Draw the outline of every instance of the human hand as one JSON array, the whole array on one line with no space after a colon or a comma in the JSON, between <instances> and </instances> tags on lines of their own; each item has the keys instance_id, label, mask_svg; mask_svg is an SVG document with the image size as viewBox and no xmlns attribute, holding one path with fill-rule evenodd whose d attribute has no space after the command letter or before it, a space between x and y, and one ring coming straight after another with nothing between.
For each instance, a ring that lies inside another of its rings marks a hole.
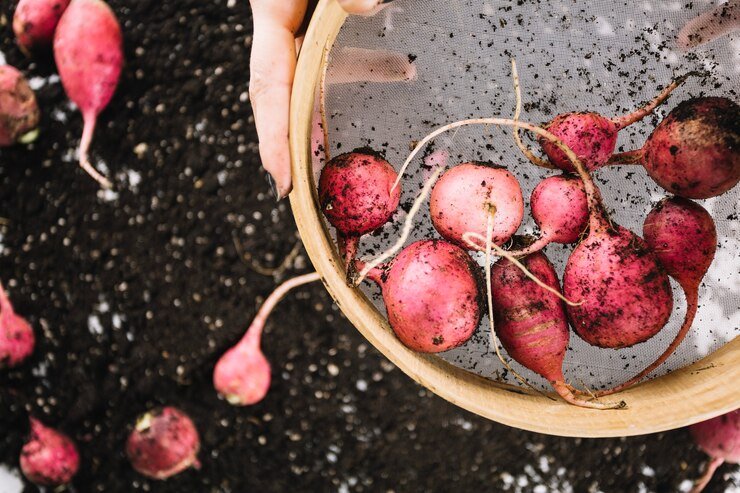
<instances>
[{"instance_id":1,"label":"human hand","mask_svg":"<svg viewBox=\"0 0 740 493\"><path fill-rule=\"evenodd\" d=\"M253 14L254 28L250 67L250 84L249 91L259 142L259 150L263 166L271 177L273 192L278 200L288 195L292 188L288 140L290 99L296 63L297 46L301 39L298 33L305 19L310 18L316 2L307 0L250 0ZM348 13L359 14L373 14L392 0L337 0Z\"/></svg>"}]
</instances>

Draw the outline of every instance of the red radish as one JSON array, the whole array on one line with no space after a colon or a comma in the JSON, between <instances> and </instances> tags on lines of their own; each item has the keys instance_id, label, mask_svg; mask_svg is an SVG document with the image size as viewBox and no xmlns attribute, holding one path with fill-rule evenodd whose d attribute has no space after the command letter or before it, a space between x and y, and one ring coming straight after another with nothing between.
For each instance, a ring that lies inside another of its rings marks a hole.
<instances>
[{"instance_id":1,"label":"red radish","mask_svg":"<svg viewBox=\"0 0 740 493\"><path fill-rule=\"evenodd\" d=\"M684 292L687 303L687 310L682 326L671 343L662 355L637 375L626 382L612 389L596 393L598 395L605 395L620 391L638 382L668 359L682 342L691 327L698 308L698 288L712 262L716 251L717 237L715 224L710 214L701 206L687 199L672 197L663 200L657 204L645 219L643 230L646 242L670 276L677 280Z\"/></svg>"},{"instance_id":2,"label":"red radish","mask_svg":"<svg viewBox=\"0 0 740 493\"><path fill-rule=\"evenodd\" d=\"M229 350L220 358L215 367L213 377L214 386L219 394L223 395L230 404L243 406L256 404L264 398L269 388L271 380L271 372L269 363L260 349L261 338L265 324L269 315L278 303L290 290L308 283L320 280L319 273L312 273L293 278L280 285L265 301L240 342Z\"/></svg>"},{"instance_id":3,"label":"red radish","mask_svg":"<svg viewBox=\"0 0 740 493\"><path fill-rule=\"evenodd\" d=\"M540 182L534 189L530 198L530 206L532 215L540 230L540 237L524 249L508 252L514 256L525 256L540 250L550 243L557 243L566 244L575 243L588 226L589 216L588 204L582 181L575 176L562 175L548 177Z\"/></svg>"},{"instance_id":4,"label":"red radish","mask_svg":"<svg viewBox=\"0 0 740 493\"><path fill-rule=\"evenodd\" d=\"M37 51L46 51L51 49L55 30L62 15L71 0L19 0L13 19L13 28L18 46L27 55Z\"/></svg>"},{"instance_id":5,"label":"red radish","mask_svg":"<svg viewBox=\"0 0 740 493\"><path fill-rule=\"evenodd\" d=\"M381 287L390 325L401 342L412 350L427 353L437 353L460 346L470 338L478 326L482 316L477 266L464 250L443 240L425 240L411 244L388 264L370 271L367 276Z\"/></svg>"},{"instance_id":6,"label":"red radish","mask_svg":"<svg viewBox=\"0 0 740 493\"><path fill-rule=\"evenodd\" d=\"M583 182L589 206L589 235L576 246L566 265L563 294L566 300L572 300L567 307L569 317L577 333L585 340L593 345L616 348L629 346L647 340L661 330L669 319L673 303L671 286L667 275L641 237L630 231L610 222L604 209L600 193L587 170L572 150L547 130L516 120L497 118L479 118L454 122L439 128L420 140L401 168L400 176L419 151L437 136L452 129L474 124L502 125L525 129L556 143L573 163Z\"/></svg>"},{"instance_id":7,"label":"red radish","mask_svg":"<svg viewBox=\"0 0 740 493\"><path fill-rule=\"evenodd\" d=\"M321 208L328 221L336 228L342 254L345 260L345 267L349 270L356 255L360 237L379 228L388 222L397 209L399 204L401 191L399 187L392 189L397 174L391 165L378 153L368 148L362 148L335 157L328 162L321 172L318 189Z\"/></svg>"},{"instance_id":8,"label":"red radish","mask_svg":"<svg viewBox=\"0 0 740 493\"><path fill-rule=\"evenodd\" d=\"M54 37L54 54L60 77L67 95L79 108L83 115L84 127L79 149L80 166L105 188L111 188L111 183L91 165L88 159L88 152L93 136L98 116L111 100L118 84L124 60L121 29L116 16L107 4L101 0L72 0L60 21Z\"/></svg>"},{"instance_id":9,"label":"red radish","mask_svg":"<svg viewBox=\"0 0 740 493\"><path fill-rule=\"evenodd\" d=\"M14 367L21 363L32 354L35 344L35 336L32 327L26 320L15 313L11 303L1 283L0 284L0 368L5 367Z\"/></svg>"},{"instance_id":10,"label":"red radish","mask_svg":"<svg viewBox=\"0 0 740 493\"><path fill-rule=\"evenodd\" d=\"M446 239L465 248L469 247L463 238L464 233L477 233L485 238L487 217L493 213L493 233L491 238L494 244L500 245L508 241L520 226L523 216L523 201L521 189L517 180L509 171L502 167L477 162L460 164L444 173L434 186L431 194L430 205L431 220L436 230Z\"/></svg>"},{"instance_id":11,"label":"red radish","mask_svg":"<svg viewBox=\"0 0 740 493\"><path fill-rule=\"evenodd\" d=\"M664 102L676 88L680 86L691 74L679 78L668 86L653 100L633 113L620 117L608 118L593 112L581 112L567 113L558 115L543 127L572 149L588 170L594 170L608 163L614 152L617 142L618 132L628 126L634 124L653 112L657 106ZM552 164L565 171L576 171L564 152L557 147L552 141L539 137L539 143Z\"/></svg>"},{"instance_id":12,"label":"red radish","mask_svg":"<svg viewBox=\"0 0 740 493\"><path fill-rule=\"evenodd\" d=\"M691 426L690 430L694 439L701 449L713 459L707 464L704 475L695 483L692 493L700 493L710 481L717 468L725 462L736 464L740 464L740 408L729 413Z\"/></svg>"},{"instance_id":13,"label":"red radish","mask_svg":"<svg viewBox=\"0 0 740 493\"><path fill-rule=\"evenodd\" d=\"M80 458L74 442L66 435L52 428L46 426L34 418L30 418L31 433L29 439L23 446L20 457L20 464L23 474L33 483L43 486L59 486L69 483L78 471Z\"/></svg>"},{"instance_id":14,"label":"red radish","mask_svg":"<svg viewBox=\"0 0 740 493\"><path fill-rule=\"evenodd\" d=\"M126 445L126 453L134 469L142 475L158 480L165 480L191 467L200 468L200 463L196 457L200 448L200 441L197 429L191 419L182 411L170 406L145 413L138 418L134 429L129 436Z\"/></svg>"},{"instance_id":15,"label":"red radish","mask_svg":"<svg viewBox=\"0 0 740 493\"><path fill-rule=\"evenodd\" d=\"M493 266L491 274L492 304L496 332L509 355L520 364L546 378L557 392L568 402L579 406L602 409L625 407L623 402L616 404L603 404L586 400L573 394L573 390L565 381L562 370L563 361L569 340L569 330L563 301L553 294L542 289L523 273L521 269L503 257ZM559 282L554 268L545 255L539 251L520 260L532 274L552 288L559 290Z\"/></svg>"},{"instance_id":16,"label":"red radish","mask_svg":"<svg viewBox=\"0 0 740 493\"><path fill-rule=\"evenodd\" d=\"M684 101L671 111L653 132L642 149L615 156L615 160L621 162L642 163L653 180L666 190L684 198L705 199L721 195L734 187L740 179L740 106L729 99L722 97L701 97Z\"/></svg>"},{"instance_id":17,"label":"red radish","mask_svg":"<svg viewBox=\"0 0 740 493\"><path fill-rule=\"evenodd\" d=\"M17 143L31 143L38 134L38 126L40 118L40 114L35 95L22 73L13 67L8 65L0 66L0 147L11 146Z\"/></svg>"}]
</instances>

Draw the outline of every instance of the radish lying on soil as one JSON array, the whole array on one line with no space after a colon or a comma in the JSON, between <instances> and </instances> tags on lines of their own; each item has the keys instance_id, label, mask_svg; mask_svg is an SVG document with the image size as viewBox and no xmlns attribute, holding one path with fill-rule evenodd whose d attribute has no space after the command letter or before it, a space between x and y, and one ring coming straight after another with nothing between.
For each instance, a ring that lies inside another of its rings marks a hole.
<instances>
[{"instance_id":1,"label":"radish lying on soil","mask_svg":"<svg viewBox=\"0 0 740 493\"><path fill-rule=\"evenodd\" d=\"M740 106L727 98L719 97L702 97L684 101L671 111L653 132L642 149L625 153L615 156L615 160L624 163L641 163L653 180L667 191L686 198L704 199L721 195L735 186L740 180Z\"/></svg>"},{"instance_id":2,"label":"radish lying on soil","mask_svg":"<svg viewBox=\"0 0 740 493\"><path fill-rule=\"evenodd\" d=\"M38 126L40 118L40 114L35 95L21 72L9 65L2 65L0 69L0 147L11 146L18 143L30 143L35 139L38 133Z\"/></svg>"},{"instance_id":3,"label":"radish lying on soil","mask_svg":"<svg viewBox=\"0 0 740 493\"><path fill-rule=\"evenodd\" d=\"M692 201L678 197L666 198L656 205L645 219L643 230L646 242L670 276L680 284L686 297L687 309L683 324L669 346L660 357L630 380L610 390L597 392L597 395L605 395L620 391L638 382L668 359L682 342L691 327L698 308L698 288L712 262L716 251L717 237L714 221L706 210Z\"/></svg>"},{"instance_id":4,"label":"radish lying on soil","mask_svg":"<svg viewBox=\"0 0 740 493\"><path fill-rule=\"evenodd\" d=\"M608 118L593 112L579 112L560 114L543 127L572 149L588 170L594 170L608 163L614 152L616 145L619 131L639 121L654 111L656 107L665 101L675 89L680 86L691 74L679 78L668 86L654 99L646 105L633 113L620 117ZM552 141L539 137L539 141L543 150L548 157L551 164L565 171L576 171L564 152L557 147ZM535 164L544 164L537 161Z\"/></svg>"},{"instance_id":5,"label":"radish lying on soil","mask_svg":"<svg viewBox=\"0 0 740 493\"><path fill-rule=\"evenodd\" d=\"M540 237L524 249L508 251L511 256L525 256L543 249L550 242L565 244L575 243L588 226L589 216L588 204L582 181L578 177L566 175L548 177L540 182L534 189L530 198L530 207L532 216L540 230Z\"/></svg>"},{"instance_id":6,"label":"radish lying on soil","mask_svg":"<svg viewBox=\"0 0 740 493\"><path fill-rule=\"evenodd\" d=\"M24 319L16 314L6 292L0 282L0 368L7 367L13 367L23 362L26 358L32 354L35 344L35 336L31 325Z\"/></svg>"},{"instance_id":7,"label":"radish lying on soil","mask_svg":"<svg viewBox=\"0 0 740 493\"><path fill-rule=\"evenodd\" d=\"M478 326L482 315L477 265L464 250L443 240L425 240L411 244L389 263L371 270L367 276L381 287L390 325L401 342L412 350L427 353L437 353L460 346L470 338Z\"/></svg>"},{"instance_id":8,"label":"radish lying on soil","mask_svg":"<svg viewBox=\"0 0 740 493\"><path fill-rule=\"evenodd\" d=\"M465 248L469 248L462 235L469 232L477 233L485 238L487 217L493 213L493 234L491 240L497 245L502 245L510 239L520 226L523 216L523 201L521 189L515 177L506 168L477 162L461 164L450 169L441 176L432 190L430 201L431 220L436 230L446 239Z\"/></svg>"},{"instance_id":9,"label":"radish lying on soil","mask_svg":"<svg viewBox=\"0 0 740 493\"><path fill-rule=\"evenodd\" d=\"M696 443L713 459L707 465L704 475L695 484L692 493L700 493L710 481L717 468L725 462L736 464L740 464L740 408L729 413L694 425L689 428Z\"/></svg>"},{"instance_id":10,"label":"radish lying on soil","mask_svg":"<svg viewBox=\"0 0 740 493\"><path fill-rule=\"evenodd\" d=\"M121 29L116 16L107 4L101 0L73 0L60 20L54 39L54 55L63 86L69 98L79 107L83 117L84 127L79 149L80 166L105 188L110 188L112 184L92 166L88 159L88 152L93 136L98 116L111 100L118 84L124 60Z\"/></svg>"},{"instance_id":11,"label":"radish lying on soil","mask_svg":"<svg viewBox=\"0 0 740 493\"><path fill-rule=\"evenodd\" d=\"M671 286L667 275L645 243L638 235L609 221L599 191L588 172L575 154L555 136L546 130L525 122L498 118L480 118L460 121L443 126L421 139L401 168L399 180L410 161L435 137L452 129L475 124L502 125L525 129L554 142L573 163L583 182L589 206L589 229L587 237L576 246L566 265L563 294L572 303L567 306L568 315L577 333L592 345L614 348L627 347L649 339L662 329L669 319L673 304Z\"/></svg>"},{"instance_id":12,"label":"radish lying on soil","mask_svg":"<svg viewBox=\"0 0 740 493\"><path fill-rule=\"evenodd\" d=\"M493 265L491 273L492 305L495 322L495 330L508 354L520 364L546 378L557 392L568 402L579 406L603 409L624 407L624 402L616 404L604 404L585 400L575 395L572 388L566 384L562 370L563 361L569 340L569 330L563 301L553 294L542 289L524 274L522 270L506 259L501 259ZM559 290L559 283L555 269L543 253L539 252L523 258L521 262L533 275L553 288Z\"/></svg>"},{"instance_id":13,"label":"radish lying on soil","mask_svg":"<svg viewBox=\"0 0 740 493\"><path fill-rule=\"evenodd\" d=\"M239 343L230 349L220 358L215 367L213 377L214 386L219 394L223 395L230 404L243 406L256 404L264 398L269 388L271 380L271 372L269 363L260 349L261 338L265 324L269 315L278 303L290 290L308 283L320 280L319 273L311 273L288 280L275 289L262 305L247 331Z\"/></svg>"},{"instance_id":14,"label":"radish lying on soil","mask_svg":"<svg viewBox=\"0 0 740 493\"><path fill-rule=\"evenodd\" d=\"M62 15L71 0L20 0L17 5L12 24L18 46L27 55L39 51L50 51L52 44L55 30Z\"/></svg>"},{"instance_id":15,"label":"radish lying on soil","mask_svg":"<svg viewBox=\"0 0 740 493\"><path fill-rule=\"evenodd\" d=\"M59 486L70 482L79 469L79 454L74 443L67 435L44 425L34 418L30 418L31 431L29 439L23 446L20 457L20 465L24 476L37 485L46 486Z\"/></svg>"},{"instance_id":16,"label":"radish lying on soil","mask_svg":"<svg viewBox=\"0 0 740 493\"><path fill-rule=\"evenodd\" d=\"M336 228L340 249L345 261L345 267L349 271L356 256L360 237L381 227L388 221L398 208L401 192L400 187L391 188L397 176L393 167L378 153L368 148L363 148L337 156L330 160L322 170L319 181L318 189L321 208L329 223Z\"/></svg>"},{"instance_id":17,"label":"radish lying on soil","mask_svg":"<svg viewBox=\"0 0 740 493\"><path fill-rule=\"evenodd\" d=\"M154 479L163 480L175 475L190 467L199 468L200 464L197 457L200 446L200 439L196 428L191 419L182 411L173 407L166 407L143 414L138 418L134 429L128 437L126 445L126 453L134 469L141 474Z\"/></svg>"}]
</instances>

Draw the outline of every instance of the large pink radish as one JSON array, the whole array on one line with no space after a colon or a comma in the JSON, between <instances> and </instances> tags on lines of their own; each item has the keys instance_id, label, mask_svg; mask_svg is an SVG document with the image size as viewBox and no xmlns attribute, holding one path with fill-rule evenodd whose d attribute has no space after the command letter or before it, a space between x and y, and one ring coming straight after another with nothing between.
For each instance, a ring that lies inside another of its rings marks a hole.
<instances>
[{"instance_id":1,"label":"large pink radish","mask_svg":"<svg viewBox=\"0 0 740 493\"><path fill-rule=\"evenodd\" d=\"M630 163L641 163L655 182L667 191L684 198L703 199L718 196L732 189L740 180L740 106L728 98L720 97L701 97L684 101L671 111L652 133L642 149L614 156L615 162Z\"/></svg>"},{"instance_id":2,"label":"large pink radish","mask_svg":"<svg viewBox=\"0 0 740 493\"><path fill-rule=\"evenodd\" d=\"M494 264L491 273L492 303L495 323L495 331L509 355L522 365L547 379L559 395L569 403L584 407L603 409L624 407L624 402L616 404L604 404L586 400L574 394L572 387L566 384L562 369L563 362L569 339L569 331L564 302L554 294L543 289L523 273L521 269L506 259L502 258ZM521 262L534 276L554 289L560 290L558 278L553 266L542 252L537 252L522 259Z\"/></svg>"},{"instance_id":3,"label":"large pink radish","mask_svg":"<svg viewBox=\"0 0 740 493\"><path fill-rule=\"evenodd\" d=\"M111 188L111 183L96 170L89 161L88 154L98 116L108 104L113 96L119 81L124 61L122 32L117 18L109 6L103 0L72 0L60 21L54 37L54 55L63 86L68 96L79 108L83 116L84 126L79 148L79 158L80 166L105 188Z\"/></svg>"},{"instance_id":4,"label":"large pink radish","mask_svg":"<svg viewBox=\"0 0 740 493\"><path fill-rule=\"evenodd\" d=\"M644 222L643 231L646 242L670 276L676 279L684 292L687 304L687 309L683 323L672 342L656 360L634 377L614 388L596 394L605 395L620 391L638 382L663 363L672 355L684 339L691 327L698 308L698 292L699 286L713 260L717 245L717 237L715 224L710 214L701 206L689 200L678 197L670 197L659 202L647 216Z\"/></svg>"},{"instance_id":5,"label":"large pink radish","mask_svg":"<svg viewBox=\"0 0 740 493\"><path fill-rule=\"evenodd\" d=\"M398 208L401 192L401 187L392 188L397 176L395 170L380 154L368 148L362 148L335 157L328 162L321 171L318 187L319 201L322 211L330 224L336 228L340 249L345 261L345 267L349 271L357 254L360 237L382 227L392 216Z\"/></svg>"},{"instance_id":6,"label":"large pink radish","mask_svg":"<svg viewBox=\"0 0 740 493\"><path fill-rule=\"evenodd\" d=\"M38 127L40 119L40 113L35 95L22 73L10 65L2 65L0 69L0 147L10 146L20 143L31 143L38 134Z\"/></svg>"},{"instance_id":7,"label":"large pink radish","mask_svg":"<svg viewBox=\"0 0 740 493\"><path fill-rule=\"evenodd\" d=\"M435 184L430 197L430 215L435 229L446 239L466 249L470 247L463 237L466 233L475 233L485 238L487 218L493 215L493 230L491 239L495 245L501 245L509 240L520 226L523 216L523 200L520 185L514 176L503 167L478 162L462 163L446 171Z\"/></svg>"},{"instance_id":8,"label":"large pink radish","mask_svg":"<svg viewBox=\"0 0 740 493\"><path fill-rule=\"evenodd\" d=\"M641 108L630 114L618 117L609 118L593 112L579 112L567 113L558 115L543 127L572 149L588 170L594 170L608 163L614 152L616 145L619 131L641 120L652 112L669 97L671 93L688 78L689 74L677 79L663 90L658 96ZM539 141L543 150L548 157L551 164L565 171L575 172L573 165L566 155L553 141L540 137Z\"/></svg>"},{"instance_id":9,"label":"large pink radish","mask_svg":"<svg viewBox=\"0 0 740 493\"><path fill-rule=\"evenodd\" d=\"M29 55L35 52L50 51L55 31L61 17L71 0L20 0L15 11L12 24L18 45L25 54Z\"/></svg>"},{"instance_id":10,"label":"large pink radish","mask_svg":"<svg viewBox=\"0 0 740 493\"><path fill-rule=\"evenodd\" d=\"M705 472L701 478L696 482L691 493L700 493L710 481L717 468L724 463L740 464L740 408L729 413L691 426L690 430L694 439L701 449L711 457L711 461L707 464Z\"/></svg>"},{"instance_id":11,"label":"large pink radish","mask_svg":"<svg viewBox=\"0 0 740 493\"><path fill-rule=\"evenodd\" d=\"M457 347L468 341L477 328L482 316L478 271L478 267L464 250L443 240L423 240L410 245L388 264L370 271L368 278L376 282L381 288L390 326L400 341L412 350L427 353L437 353Z\"/></svg>"}]
</instances>

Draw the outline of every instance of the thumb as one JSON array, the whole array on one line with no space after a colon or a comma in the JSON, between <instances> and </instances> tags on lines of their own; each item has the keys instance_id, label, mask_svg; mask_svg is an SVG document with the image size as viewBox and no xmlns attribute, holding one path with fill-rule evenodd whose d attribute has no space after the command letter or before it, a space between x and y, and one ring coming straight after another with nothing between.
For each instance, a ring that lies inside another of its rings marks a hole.
<instances>
[{"instance_id":1,"label":"thumb","mask_svg":"<svg viewBox=\"0 0 740 493\"><path fill-rule=\"evenodd\" d=\"M389 3L393 0L338 0L338 2L342 8L351 14L368 15L372 15L384 7L384 5Z\"/></svg>"}]
</instances>

